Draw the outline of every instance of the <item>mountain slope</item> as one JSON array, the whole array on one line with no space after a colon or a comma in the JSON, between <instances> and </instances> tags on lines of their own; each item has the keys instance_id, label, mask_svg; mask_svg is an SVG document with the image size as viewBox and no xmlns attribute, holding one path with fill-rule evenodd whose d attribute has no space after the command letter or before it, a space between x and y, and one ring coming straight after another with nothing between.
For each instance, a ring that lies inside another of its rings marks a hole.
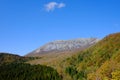
<instances>
[{"instance_id":1,"label":"mountain slope","mask_svg":"<svg viewBox=\"0 0 120 80\"><path fill-rule=\"evenodd\" d=\"M74 56L71 56L73 57L67 59L64 64L68 65L67 66L66 69L66 73L70 75L71 76L73 80L87 80L85 79L90 80L111 80L111 79L115 80L119 80L120 73L119 75L120 69L120 33L116 33L114 34L110 34L110 35L106 37L95 45L86 50L80 52Z\"/></svg>"},{"instance_id":2,"label":"mountain slope","mask_svg":"<svg viewBox=\"0 0 120 80\"><path fill-rule=\"evenodd\" d=\"M74 54L89 47L93 45L99 41L99 39L93 38L85 38L87 39L83 38L79 38L81 39L67 40L63 41L63 39L61 42L61 40L48 43L37 49L27 55L28 56L35 56L33 57L37 56L41 57L41 59L29 61L28 63L35 64L41 64L51 66L55 68L57 68L61 62L67 58L72 56Z\"/></svg>"},{"instance_id":3,"label":"mountain slope","mask_svg":"<svg viewBox=\"0 0 120 80\"><path fill-rule=\"evenodd\" d=\"M56 54L63 52L69 52L79 49L79 50L82 49L86 48L94 44L99 41L99 39L93 38L89 38L83 39L85 38L79 38L81 39L67 40L61 40L50 42L37 49L26 55L27 56L39 56L50 53L58 53Z\"/></svg>"}]
</instances>

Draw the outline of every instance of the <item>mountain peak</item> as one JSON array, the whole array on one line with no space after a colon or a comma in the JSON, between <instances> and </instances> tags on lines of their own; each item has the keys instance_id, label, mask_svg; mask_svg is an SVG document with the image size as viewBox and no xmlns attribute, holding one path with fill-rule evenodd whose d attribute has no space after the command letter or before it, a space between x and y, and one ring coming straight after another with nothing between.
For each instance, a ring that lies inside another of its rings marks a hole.
<instances>
[{"instance_id":1,"label":"mountain peak","mask_svg":"<svg viewBox=\"0 0 120 80\"><path fill-rule=\"evenodd\" d=\"M78 39L64 40L58 40L50 42L46 44L35 50L27 55L27 56L31 56L37 54L41 54L51 52L59 52L66 51L70 51L78 49L83 49L88 47L94 44L100 40L96 38L78 38Z\"/></svg>"}]
</instances>

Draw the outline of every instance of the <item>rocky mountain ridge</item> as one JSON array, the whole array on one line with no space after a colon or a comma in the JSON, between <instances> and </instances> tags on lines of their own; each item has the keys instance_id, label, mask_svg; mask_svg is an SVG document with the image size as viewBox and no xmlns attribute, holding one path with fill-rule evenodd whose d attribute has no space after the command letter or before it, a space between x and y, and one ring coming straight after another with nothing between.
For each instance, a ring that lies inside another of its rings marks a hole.
<instances>
[{"instance_id":1,"label":"rocky mountain ridge","mask_svg":"<svg viewBox=\"0 0 120 80\"><path fill-rule=\"evenodd\" d=\"M86 48L98 42L100 40L96 38L78 38L80 39L66 40L59 40L51 42L48 43L33 51L26 56L31 56L36 54L40 54L52 52L56 52L67 51L71 51L77 49L81 49Z\"/></svg>"}]
</instances>

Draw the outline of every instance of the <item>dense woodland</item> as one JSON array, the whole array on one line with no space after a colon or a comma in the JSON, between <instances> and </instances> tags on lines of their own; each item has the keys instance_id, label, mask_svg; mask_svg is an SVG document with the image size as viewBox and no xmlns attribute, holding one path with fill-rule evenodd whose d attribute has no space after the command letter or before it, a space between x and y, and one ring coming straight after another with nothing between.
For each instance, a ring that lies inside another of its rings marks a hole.
<instances>
[{"instance_id":1,"label":"dense woodland","mask_svg":"<svg viewBox=\"0 0 120 80\"><path fill-rule=\"evenodd\" d=\"M41 65L31 65L26 63L26 61L34 60L35 59L39 59L39 57L23 57L16 55L5 53L0 53L0 80L62 80L62 77L58 74L56 70L50 67Z\"/></svg>"},{"instance_id":2,"label":"dense woodland","mask_svg":"<svg viewBox=\"0 0 120 80\"><path fill-rule=\"evenodd\" d=\"M84 51L82 51L75 55L71 58L68 58L66 62L68 66L66 67L65 72L71 76L73 80L120 80L120 33L115 33L117 34L112 34L106 37L95 45Z\"/></svg>"},{"instance_id":3,"label":"dense woodland","mask_svg":"<svg viewBox=\"0 0 120 80\"><path fill-rule=\"evenodd\" d=\"M11 64L7 64L0 66L0 80L62 80L58 73L57 72L57 71L50 67L39 65L33 65L22 63L9 63Z\"/></svg>"}]
</instances>

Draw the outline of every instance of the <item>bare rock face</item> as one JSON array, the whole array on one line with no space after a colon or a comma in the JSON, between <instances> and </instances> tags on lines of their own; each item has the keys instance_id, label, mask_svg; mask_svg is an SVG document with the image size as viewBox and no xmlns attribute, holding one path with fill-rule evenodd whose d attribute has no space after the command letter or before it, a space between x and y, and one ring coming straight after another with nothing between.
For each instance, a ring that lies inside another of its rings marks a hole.
<instances>
[{"instance_id":1,"label":"bare rock face","mask_svg":"<svg viewBox=\"0 0 120 80\"><path fill-rule=\"evenodd\" d=\"M59 40L51 42L48 43L35 50L27 55L28 56L32 56L40 54L46 54L52 52L57 52L70 51L74 50L87 48L92 45L98 42L100 40L96 38L78 38L80 39L66 40Z\"/></svg>"}]
</instances>

